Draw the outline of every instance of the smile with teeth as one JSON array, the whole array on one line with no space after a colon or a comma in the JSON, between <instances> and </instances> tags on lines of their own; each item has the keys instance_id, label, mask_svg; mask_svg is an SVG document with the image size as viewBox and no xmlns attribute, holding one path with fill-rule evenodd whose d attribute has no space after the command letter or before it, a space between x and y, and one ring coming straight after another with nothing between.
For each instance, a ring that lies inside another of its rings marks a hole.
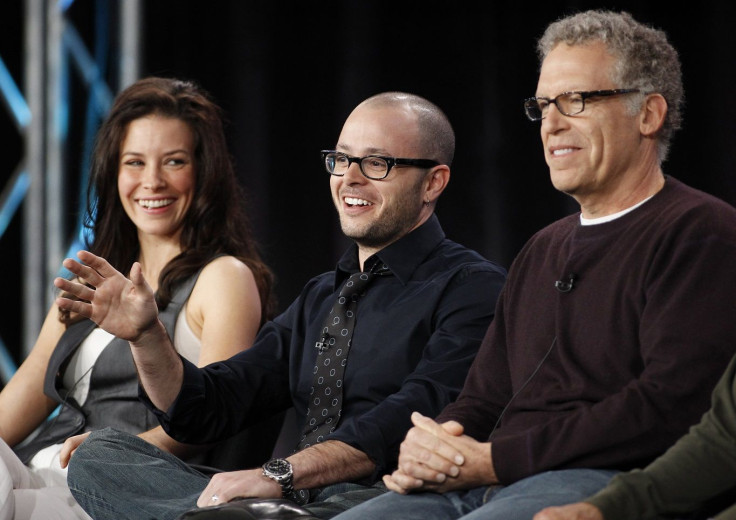
<instances>
[{"instance_id":1,"label":"smile with teeth","mask_svg":"<svg viewBox=\"0 0 736 520\"><path fill-rule=\"evenodd\" d=\"M556 156L568 154L573 152L576 150L573 148L562 148L560 149L556 149L552 151L552 154Z\"/></svg>"},{"instance_id":2,"label":"smile with teeth","mask_svg":"<svg viewBox=\"0 0 736 520\"><path fill-rule=\"evenodd\" d=\"M365 200L363 199L352 197L344 197L344 199L345 203L351 206L366 206L373 205L373 203Z\"/></svg>"},{"instance_id":3,"label":"smile with teeth","mask_svg":"<svg viewBox=\"0 0 736 520\"><path fill-rule=\"evenodd\" d=\"M139 205L147 209L160 208L169 205L173 203L175 199L171 198L164 199L140 199L137 201Z\"/></svg>"}]
</instances>

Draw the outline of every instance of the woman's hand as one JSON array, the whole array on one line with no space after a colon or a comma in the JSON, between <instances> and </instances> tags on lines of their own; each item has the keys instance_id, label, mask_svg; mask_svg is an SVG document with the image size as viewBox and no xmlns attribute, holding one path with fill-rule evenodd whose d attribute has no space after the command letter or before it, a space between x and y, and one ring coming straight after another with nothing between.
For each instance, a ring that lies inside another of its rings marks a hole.
<instances>
[{"instance_id":1,"label":"woman's hand","mask_svg":"<svg viewBox=\"0 0 736 520\"><path fill-rule=\"evenodd\" d=\"M87 439L91 432L86 432L69 438L65 441L61 449L60 456L60 464L62 468L66 468L68 464L71 457L77 448L83 441Z\"/></svg>"}]
</instances>

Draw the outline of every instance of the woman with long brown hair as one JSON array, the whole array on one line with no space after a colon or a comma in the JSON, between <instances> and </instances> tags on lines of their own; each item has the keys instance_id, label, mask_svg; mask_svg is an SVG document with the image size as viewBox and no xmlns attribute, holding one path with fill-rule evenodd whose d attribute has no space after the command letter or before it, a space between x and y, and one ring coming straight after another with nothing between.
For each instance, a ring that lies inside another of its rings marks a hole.
<instances>
[{"instance_id":1,"label":"woman with long brown hair","mask_svg":"<svg viewBox=\"0 0 736 520\"><path fill-rule=\"evenodd\" d=\"M201 366L227 357L251 345L259 327L273 312L272 275L260 258L243 209L243 201L226 143L221 110L201 88L190 82L164 78L144 78L124 90L117 98L98 134L91 164L87 220L93 237L88 249L106 258L117 269L126 273L135 261L141 265L143 276L156 293L156 302L166 327L181 355ZM183 458L194 450L169 438L137 398L137 377L127 342L114 338L88 320L63 312L52 305L33 350L0 394L0 477L0 519L88 518L70 496L60 462L84 437L85 432L109 426L135 433L150 442ZM62 449L65 438L80 434L76 437ZM47 419L58 406L58 415Z\"/></svg>"}]
</instances>

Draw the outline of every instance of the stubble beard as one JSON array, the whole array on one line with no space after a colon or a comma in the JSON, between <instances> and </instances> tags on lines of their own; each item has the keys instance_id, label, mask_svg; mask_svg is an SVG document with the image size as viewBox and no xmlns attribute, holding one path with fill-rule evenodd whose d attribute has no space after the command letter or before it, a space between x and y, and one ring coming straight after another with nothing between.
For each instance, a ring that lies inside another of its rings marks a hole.
<instances>
[{"instance_id":1,"label":"stubble beard","mask_svg":"<svg viewBox=\"0 0 736 520\"><path fill-rule=\"evenodd\" d=\"M401 238L414 228L419 220L423 204L419 202L418 187L395 201L393 207L385 211L384 214L363 226L352 225L346 217L340 216L342 229L344 234L361 246L379 250Z\"/></svg>"}]
</instances>

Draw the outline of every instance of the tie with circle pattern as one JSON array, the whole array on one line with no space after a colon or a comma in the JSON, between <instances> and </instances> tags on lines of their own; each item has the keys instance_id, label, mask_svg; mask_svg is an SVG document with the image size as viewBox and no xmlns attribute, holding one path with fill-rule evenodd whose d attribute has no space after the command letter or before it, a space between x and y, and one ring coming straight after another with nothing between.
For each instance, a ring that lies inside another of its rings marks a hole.
<instances>
[{"instance_id":1,"label":"tie with circle pattern","mask_svg":"<svg viewBox=\"0 0 736 520\"><path fill-rule=\"evenodd\" d=\"M345 282L335 303L324 323L320 338L315 345L318 352L313 374L313 382L309 400L306 421L298 450L323 441L324 436L334 431L340 418L342 399L342 382L355 323L357 303L371 281L377 276L383 276L391 274L387 266L379 261L369 271L355 273Z\"/></svg>"}]
</instances>

